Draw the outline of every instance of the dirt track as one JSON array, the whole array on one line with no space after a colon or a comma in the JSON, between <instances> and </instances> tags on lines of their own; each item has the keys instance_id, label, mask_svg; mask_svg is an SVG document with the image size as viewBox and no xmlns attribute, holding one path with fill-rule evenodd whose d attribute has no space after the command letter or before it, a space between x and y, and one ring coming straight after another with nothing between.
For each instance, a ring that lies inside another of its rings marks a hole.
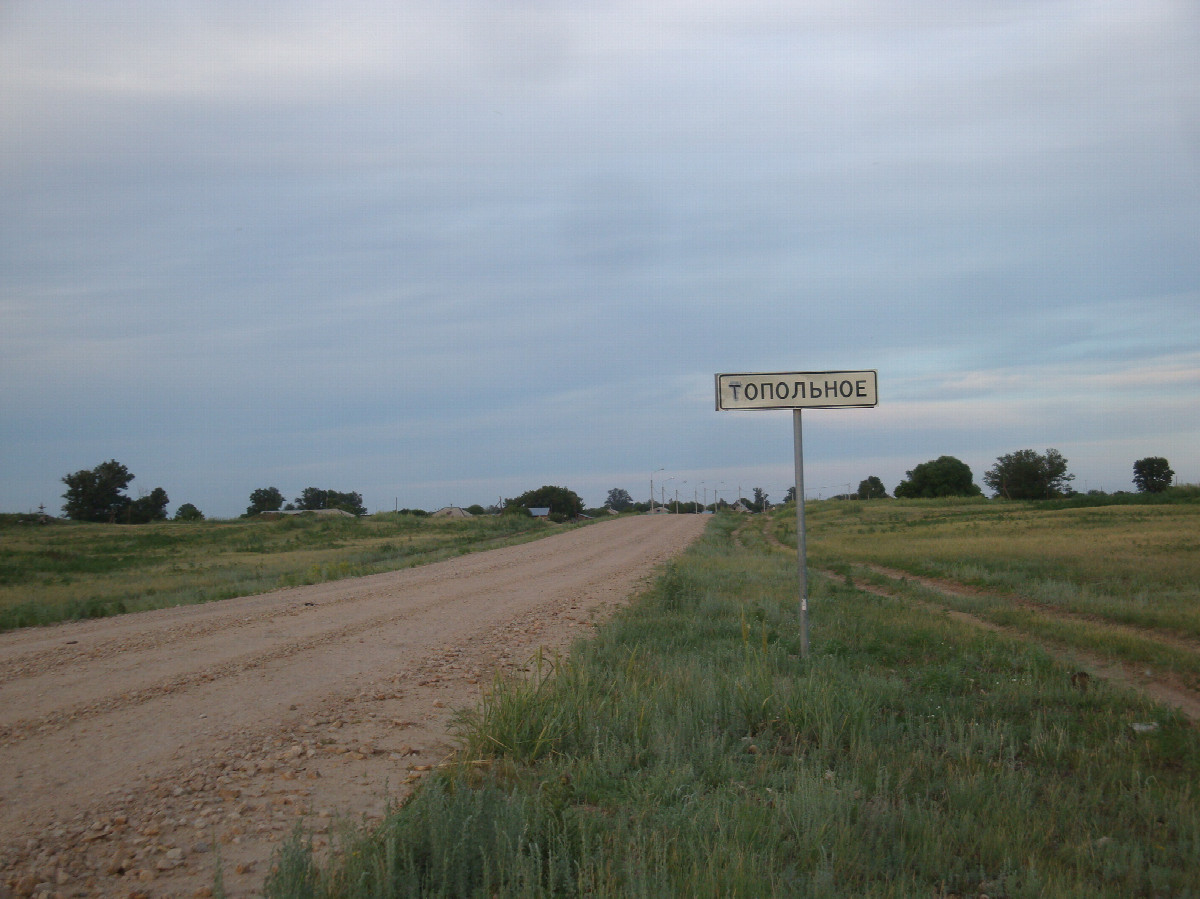
<instances>
[{"instance_id":1,"label":"dirt track","mask_svg":"<svg viewBox=\"0 0 1200 899\"><path fill-rule=\"evenodd\" d=\"M425 567L209 604L0 635L0 895L209 896L219 864L227 896L256 895L274 848L301 821L320 836L338 819L375 818L453 748L447 727L454 708L472 705L496 673L524 669L538 648L561 649L638 588L657 565L679 552L701 533L707 517L662 516L615 519L520 546L471 555Z\"/></svg>"},{"instance_id":2,"label":"dirt track","mask_svg":"<svg viewBox=\"0 0 1200 899\"><path fill-rule=\"evenodd\" d=\"M1143 666L1137 666L1083 651L1051 645L1032 637L1050 654L1065 662L1081 667L1087 678L1093 675L1134 688L1157 701L1178 709L1191 720L1200 720L1200 695L1191 684L1180 683L1179 679L1161 671L1155 673ZM949 580L917 576L908 572L865 563L866 568L897 583L911 581L947 596L978 595L987 591ZM1193 652L1200 648L1193 641L1163 632L1106 621L1102 624L1111 631L1121 632ZM1030 635L996 624L974 614L938 606L947 616L974 626L1028 640ZM751 518L732 534L734 541L742 546L742 532L752 526L758 527L763 539L775 549L794 555L796 550L782 543L767 524ZM1033 609L1043 615L1065 620L1079 620L1086 617L1017 596L1004 594L1005 601ZM896 595L895 589L852 578L852 583L860 590L885 596ZM832 580L841 580L845 576L826 569L820 573ZM930 604L909 597L907 601L929 606Z\"/></svg>"}]
</instances>

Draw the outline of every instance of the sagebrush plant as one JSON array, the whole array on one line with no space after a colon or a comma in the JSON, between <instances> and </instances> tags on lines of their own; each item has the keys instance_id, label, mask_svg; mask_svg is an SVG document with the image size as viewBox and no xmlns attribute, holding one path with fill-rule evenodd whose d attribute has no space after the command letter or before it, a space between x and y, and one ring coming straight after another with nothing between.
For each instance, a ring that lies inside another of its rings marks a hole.
<instances>
[{"instance_id":1,"label":"sagebrush plant","mask_svg":"<svg viewBox=\"0 0 1200 899\"><path fill-rule=\"evenodd\" d=\"M1200 888L1194 861L1200 848L1200 816L1193 794L1200 763L1194 727L1176 713L1101 683L1080 692L1066 669L1037 647L948 619L923 604L861 592L838 580L813 577L811 596L812 653L800 658L794 559L763 541L734 539L735 517L717 516L703 540L665 569L656 585L540 677L496 683L483 710L462 717L460 763L430 779L378 829L357 834L328 867L286 857L266 889L271 896L932 896L936 895L1053 896L1189 895Z\"/></svg>"}]
</instances>

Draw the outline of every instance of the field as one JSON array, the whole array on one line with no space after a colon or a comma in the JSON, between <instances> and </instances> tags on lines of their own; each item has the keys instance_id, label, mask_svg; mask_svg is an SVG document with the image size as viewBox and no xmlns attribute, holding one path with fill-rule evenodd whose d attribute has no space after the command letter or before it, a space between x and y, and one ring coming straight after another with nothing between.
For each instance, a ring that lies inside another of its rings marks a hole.
<instances>
[{"instance_id":1,"label":"field","mask_svg":"<svg viewBox=\"0 0 1200 899\"><path fill-rule=\"evenodd\" d=\"M1197 504L1143 506L1059 507L981 502L941 503L821 503L813 516L810 562L867 588L894 592L966 614L1054 647L1122 665L1157 684L1200 690L1200 517ZM794 521L780 521L777 531L784 542L795 546Z\"/></svg>"},{"instance_id":2,"label":"field","mask_svg":"<svg viewBox=\"0 0 1200 899\"><path fill-rule=\"evenodd\" d=\"M809 506L811 655L801 658L795 596L794 519L788 509L763 517L717 516L700 543L665 569L653 588L565 658L541 659L533 679L498 681L481 706L460 714L458 758L376 829L348 831L333 859L317 863L302 828L281 855L266 888L271 896L983 896L1200 896L1200 752L1195 721L1200 593L1200 505L1072 507L981 502L828 502Z\"/></svg>"},{"instance_id":3,"label":"field","mask_svg":"<svg viewBox=\"0 0 1200 899\"><path fill-rule=\"evenodd\" d=\"M505 516L455 520L382 513L358 519L293 516L275 520L256 519L191 523L169 522L132 526L70 523L24 524L14 516L0 517L0 630L211 601L409 567L470 552L539 537L562 528L534 519Z\"/></svg>"}]
</instances>

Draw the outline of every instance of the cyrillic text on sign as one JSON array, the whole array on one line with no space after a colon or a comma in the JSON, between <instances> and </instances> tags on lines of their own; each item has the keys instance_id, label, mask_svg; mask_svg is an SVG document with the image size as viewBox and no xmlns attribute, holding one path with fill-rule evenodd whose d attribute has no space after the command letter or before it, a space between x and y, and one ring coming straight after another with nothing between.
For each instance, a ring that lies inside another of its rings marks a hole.
<instances>
[{"instance_id":1,"label":"cyrillic text on sign","mask_svg":"<svg viewBox=\"0 0 1200 899\"><path fill-rule=\"evenodd\" d=\"M877 405L877 374L874 370L859 371L716 374L716 407L718 411L729 410L809 408L871 407Z\"/></svg>"}]
</instances>

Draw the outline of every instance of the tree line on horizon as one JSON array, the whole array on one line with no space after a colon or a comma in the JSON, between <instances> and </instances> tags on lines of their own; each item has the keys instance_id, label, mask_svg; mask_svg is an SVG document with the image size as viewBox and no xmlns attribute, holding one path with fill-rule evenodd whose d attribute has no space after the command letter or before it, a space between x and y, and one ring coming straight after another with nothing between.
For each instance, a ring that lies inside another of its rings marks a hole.
<instances>
[{"instance_id":1,"label":"tree line on horizon","mask_svg":"<svg viewBox=\"0 0 1200 899\"><path fill-rule=\"evenodd\" d=\"M1058 450L1051 448L1042 454L1028 448L1000 456L989 470L982 475L982 481L999 498L1010 500L1048 500L1077 494L1069 484L1076 476L1068 472L1068 461ZM945 455L915 466L893 491L896 498L980 497L983 491L975 482L970 466L955 457ZM1139 493L1161 493L1171 486L1175 474L1166 458L1154 456L1137 460L1133 466L1133 481ZM855 498L870 499L887 497L886 489L878 477L872 476L860 482Z\"/></svg>"},{"instance_id":2,"label":"tree line on horizon","mask_svg":"<svg viewBox=\"0 0 1200 899\"><path fill-rule=\"evenodd\" d=\"M135 476L117 460L109 460L91 468L64 475L63 511L69 520L134 524L166 520L169 498L162 486L134 499L124 493ZM1043 500L1075 495L1066 457L1052 447L1042 454L1028 448L1000 456L981 479L997 498L1012 500ZM913 467L892 493L897 498L981 497L982 493L968 465L952 455L944 455ZM337 508L357 516L368 514L360 493L308 487L290 503L276 486L254 489L244 517L275 511L318 511ZM564 487L546 485L489 507L471 506L466 509L474 514L529 514L529 508L549 508L552 521L567 521L585 513L584 503L577 493ZM1151 455L1133 463L1133 481L1139 493L1161 493L1171 486L1175 474L1166 458ZM625 488L611 488L603 508L619 511L647 511L654 503L636 503ZM857 491L846 498L877 499L888 497L884 483L874 474L860 482ZM757 512L768 507L768 494L756 486L752 500L738 497L740 502ZM173 519L184 521L204 520L204 514L191 503L182 504ZM700 511L696 502L677 505L690 512ZM795 487L789 489L784 502L795 500ZM412 514L429 514L419 510L405 510Z\"/></svg>"},{"instance_id":3,"label":"tree line on horizon","mask_svg":"<svg viewBox=\"0 0 1200 899\"><path fill-rule=\"evenodd\" d=\"M308 511L341 510L357 516L367 514L361 494L356 492L344 492L307 486L291 503L286 501L281 491L275 487L255 489L250 495L250 503L243 517L249 517L266 512L289 511Z\"/></svg>"}]
</instances>

